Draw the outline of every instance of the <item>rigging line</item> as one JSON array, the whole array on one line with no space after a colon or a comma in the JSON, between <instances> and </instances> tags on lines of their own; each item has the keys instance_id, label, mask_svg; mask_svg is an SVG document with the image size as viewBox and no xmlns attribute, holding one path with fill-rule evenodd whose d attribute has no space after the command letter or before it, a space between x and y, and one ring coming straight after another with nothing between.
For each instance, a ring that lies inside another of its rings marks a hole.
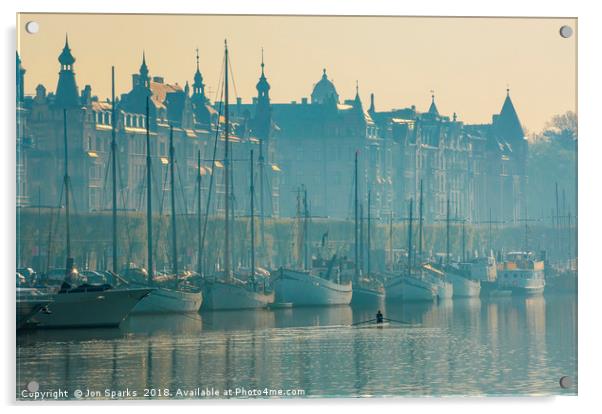
<instances>
[{"instance_id":1,"label":"rigging line","mask_svg":"<svg viewBox=\"0 0 602 414\"><path fill-rule=\"evenodd\" d=\"M129 266L133 251L132 250L132 244L133 246L132 237L133 232L132 229L132 224L127 213L127 207L128 203L129 191L124 191L123 178L123 174L122 167L117 158L119 154L116 152L115 158L117 163L118 173L120 188L120 195L123 207L124 213L123 215L126 229L127 247L127 255L128 261L127 265Z\"/></svg>"},{"instance_id":2,"label":"rigging line","mask_svg":"<svg viewBox=\"0 0 602 414\"><path fill-rule=\"evenodd\" d=\"M102 189L103 188L101 199L101 209L104 209L105 204L107 201L107 193L106 189L108 188L107 181L108 183L108 177L110 168L112 164L112 152L109 156L109 161L106 165L106 167L105 172Z\"/></svg>"},{"instance_id":3,"label":"rigging line","mask_svg":"<svg viewBox=\"0 0 602 414\"><path fill-rule=\"evenodd\" d=\"M217 147L218 147L220 131L220 119L222 112L222 101L220 101L218 108L218 115L216 121L215 133L213 151L212 159L210 180L207 195L206 205L205 212L205 219L203 225L201 245L204 251L207 230L209 210L211 205L213 189L216 171L215 164L216 166ZM221 89L223 94L223 82L221 82Z\"/></svg>"},{"instance_id":4,"label":"rigging line","mask_svg":"<svg viewBox=\"0 0 602 414\"><path fill-rule=\"evenodd\" d=\"M62 183L59 198L57 210L56 212L57 214L56 220L53 219L54 209L55 208L51 207L51 217L49 229L47 260L47 267L46 272L50 271L50 265L51 259L54 240L53 227L53 222L55 222L58 229L58 223L60 219L61 205L63 198L64 186L64 182Z\"/></svg>"},{"instance_id":5,"label":"rigging line","mask_svg":"<svg viewBox=\"0 0 602 414\"><path fill-rule=\"evenodd\" d=\"M159 225L156 234L154 242L154 255L157 256L160 250L164 253L162 255L164 260L170 257L166 250L166 246L161 246L164 248L160 249L160 242L162 234L164 230L164 208L166 191L165 190L168 177L169 170L167 167L165 170L165 177L163 181L163 185L161 195L161 199L160 206L158 214L159 218Z\"/></svg>"}]
</instances>

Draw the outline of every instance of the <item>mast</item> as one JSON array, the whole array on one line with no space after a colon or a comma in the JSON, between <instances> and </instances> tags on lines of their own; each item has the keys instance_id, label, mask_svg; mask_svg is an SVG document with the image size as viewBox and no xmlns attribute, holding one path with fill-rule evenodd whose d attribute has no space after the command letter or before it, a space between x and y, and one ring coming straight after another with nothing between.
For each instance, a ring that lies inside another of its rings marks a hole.
<instances>
[{"instance_id":1,"label":"mast","mask_svg":"<svg viewBox=\"0 0 602 414\"><path fill-rule=\"evenodd\" d=\"M391 209L389 216L389 231L388 237L389 259L389 271L393 270L394 261L393 252L393 212Z\"/></svg>"},{"instance_id":2,"label":"mast","mask_svg":"<svg viewBox=\"0 0 602 414\"><path fill-rule=\"evenodd\" d=\"M250 231L251 235L251 277L255 276L255 228L254 205L254 170L253 166L254 158L253 150L251 148L250 155L250 221L251 227Z\"/></svg>"},{"instance_id":3,"label":"mast","mask_svg":"<svg viewBox=\"0 0 602 414\"><path fill-rule=\"evenodd\" d=\"M199 275L203 276L203 251L202 228L202 212L201 201L202 203L201 190L202 177L201 170L201 152L199 148L197 156L197 185L198 189L197 196L197 223L198 241L197 264L198 270Z\"/></svg>"},{"instance_id":4,"label":"mast","mask_svg":"<svg viewBox=\"0 0 602 414\"><path fill-rule=\"evenodd\" d=\"M413 215L413 199L411 199L409 205L409 211L408 234L408 275L410 275L411 277L412 271L412 237Z\"/></svg>"},{"instance_id":5,"label":"mast","mask_svg":"<svg viewBox=\"0 0 602 414\"><path fill-rule=\"evenodd\" d=\"M265 200L264 187L265 161L263 151L263 137L259 141L259 156L258 160L259 164L259 173L260 183L259 181L260 190L260 232L261 254L262 258L265 259L267 258L263 257L267 253L265 245L265 210L264 206Z\"/></svg>"},{"instance_id":6,"label":"mast","mask_svg":"<svg viewBox=\"0 0 602 414\"><path fill-rule=\"evenodd\" d=\"M74 260L71 255L70 219L70 209L69 182L70 184L68 165L69 165L68 156L67 110L63 109L64 144L64 176L65 198L66 230L66 276L68 281L74 268Z\"/></svg>"},{"instance_id":7,"label":"mast","mask_svg":"<svg viewBox=\"0 0 602 414\"><path fill-rule=\"evenodd\" d=\"M368 193L368 202L367 209L368 207L367 216L367 222L368 220L367 227L367 273L370 274L371 272L371 190L369 190Z\"/></svg>"},{"instance_id":8,"label":"mast","mask_svg":"<svg viewBox=\"0 0 602 414\"><path fill-rule=\"evenodd\" d=\"M224 213L225 225L224 250L224 268L226 277L231 277L230 234L230 175L229 132L229 95L228 72L228 53L227 40L224 41L225 49L225 84L224 88L225 116L225 134L224 157L225 192L224 190L225 200L225 209Z\"/></svg>"},{"instance_id":9,"label":"mast","mask_svg":"<svg viewBox=\"0 0 602 414\"><path fill-rule=\"evenodd\" d=\"M419 212L419 240L418 245L419 255L419 259L422 260L423 250L423 182L421 178L420 181L420 189Z\"/></svg>"},{"instance_id":10,"label":"mast","mask_svg":"<svg viewBox=\"0 0 602 414\"><path fill-rule=\"evenodd\" d=\"M146 102L146 155L147 203L147 247L148 279L149 283L153 281L153 244L152 221L152 170L150 140L150 126L149 105L150 97L147 95Z\"/></svg>"},{"instance_id":11,"label":"mast","mask_svg":"<svg viewBox=\"0 0 602 414\"><path fill-rule=\"evenodd\" d=\"M489 246L489 254L493 253L492 252L492 210L490 207L489 212L489 238L488 242Z\"/></svg>"},{"instance_id":12,"label":"mast","mask_svg":"<svg viewBox=\"0 0 602 414\"><path fill-rule=\"evenodd\" d=\"M447 201L446 222L446 263L449 264L450 260L450 201L448 196Z\"/></svg>"},{"instance_id":13,"label":"mast","mask_svg":"<svg viewBox=\"0 0 602 414\"><path fill-rule=\"evenodd\" d=\"M112 78L111 91L112 95L111 104L111 151L112 163L111 167L112 171L112 258L112 269L114 273L118 273L118 259L117 255L118 250L117 241L117 172L116 129L115 106L115 69L112 65L111 72Z\"/></svg>"},{"instance_id":14,"label":"mast","mask_svg":"<svg viewBox=\"0 0 602 414\"><path fill-rule=\"evenodd\" d=\"M305 270L309 270L309 238L308 234L309 228L309 213L307 195L307 190L304 186L303 192L304 192L303 198L304 218L304 229L303 234L304 238L303 242L304 256L304 262Z\"/></svg>"},{"instance_id":15,"label":"mast","mask_svg":"<svg viewBox=\"0 0 602 414\"><path fill-rule=\"evenodd\" d=\"M465 230L465 224L466 220L464 218L462 221L462 260L464 264L466 261L466 249Z\"/></svg>"},{"instance_id":16,"label":"mast","mask_svg":"<svg viewBox=\"0 0 602 414\"><path fill-rule=\"evenodd\" d=\"M360 245L359 252L360 274L364 274L365 259L364 254L365 249L364 238L364 220L363 203L359 203L359 247Z\"/></svg>"},{"instance_id":17,"label":"mast","mask_svg":"<svg viewBox=\"0 0 602 414\"><path fill-rule=\"evenodd\" d=\"M172 238L172 251L173 269L174 275L177 281L178 273L177 241L176 212L175 180L175 149L173 143L173 125L170 125L170 138L169 157L170 175L171 209Z\"/></svg>"},{"instance_id":18,"label":"mast","mask_svg":"<svg viewBox=\"0 0 602 414\"><path fill-rule=\"evenodd\" d=\"M359 253L359 231L358 208L358 151L355 152L354 169L354 253L355 277L358 278L360 274Z\"/></svg>"}]
</instances>

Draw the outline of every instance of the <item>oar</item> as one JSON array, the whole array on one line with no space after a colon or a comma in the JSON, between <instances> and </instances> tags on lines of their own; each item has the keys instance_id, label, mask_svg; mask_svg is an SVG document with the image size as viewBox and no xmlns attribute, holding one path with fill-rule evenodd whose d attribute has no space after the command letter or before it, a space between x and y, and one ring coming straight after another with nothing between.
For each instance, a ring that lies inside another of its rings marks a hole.
<instances>
[{"instance_id":1,"label":"oar","mask_svg":"<svg viewBox=\"0 0 602 414\"><path fill-rule=\"evenodd\" d=\"M410 325L414 325L413 323L405 321L397 320L388 318L384 318L382 319L389 322L393 322L403 324Z\"/></svg>"},{"instance_id":2,"label":"oar","mask_svg":"<svg viewBox=\"0 0 602 414\"><path fill-rule=\"evenodd\" d=\"M376 321L376 319L373 319L369 320L361 322L354 323L350 326L354 326L358 325L372 322Z\"/></svg>"}]
</instances>

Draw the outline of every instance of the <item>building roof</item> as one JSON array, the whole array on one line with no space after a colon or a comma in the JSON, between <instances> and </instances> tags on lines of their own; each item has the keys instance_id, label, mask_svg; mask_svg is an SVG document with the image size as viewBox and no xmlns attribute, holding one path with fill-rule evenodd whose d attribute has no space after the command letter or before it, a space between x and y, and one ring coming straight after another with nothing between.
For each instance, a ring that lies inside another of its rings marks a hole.
<instances>
[{"instance_id":1,"label":"building roof","mask_svg":"<svg viewBox=\"0 0 602 414\"><path fill-rule=\"evenodd\" d=\"M319 82L315 85L311 94L311 99L312 103L324 103L333 100L338 103L339 96L333 83L327 78L326 69L323 69L323 73L322 77Z\"/></svg>"}]
</instances>

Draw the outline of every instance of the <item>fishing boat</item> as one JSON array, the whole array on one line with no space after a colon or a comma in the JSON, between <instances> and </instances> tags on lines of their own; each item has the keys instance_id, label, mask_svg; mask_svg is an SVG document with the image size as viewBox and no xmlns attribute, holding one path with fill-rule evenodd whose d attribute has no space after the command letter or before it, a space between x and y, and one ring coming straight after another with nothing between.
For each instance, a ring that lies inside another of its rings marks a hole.
<instances>
[{"instance_id":1,"label":"fishing boat","mask_svg":"<svg viewBox=\"0 0 602 414\"><path fill-rule=\"evenodd\" d=\"M274 302L275 295L268 282L269 278L264 278L257 274L257 270L255 266L255 241L254 200L253 154L251 150L250 195L251 244L252 258L250 271L246 274L232 272L232 265L231 247L232 205L231 195L232 193L230 147L229 85L229 73L230 69L227 43L225 43L224 62L224 160L224 244L224 270L208 277L203 287L204 301L203 308L207 310L220 310L264 308ZM216 169L211 169L213 174Z\"/></svg>"},{"instance_id":2,"label":"fishing boat","mask_svg":"<svg viewBox=\"0 0 602 414\"><path fill-rule=\"evenodd\" d=\"M523 251L507 253L504 261L498 265L498 288L511 290L513 294L526 295L530 295L541 294L544 290L545 286L544 267L544 262L540 260L531 252Z\"/></svg>"},{"instance_id":3,"label":"fishing boat","mask_svg":"<svg viewBox=\"0 0 602 414\"><path fill-rule=\"evenodd\" d=\"M203 296L201 288L189 284L179 279L177 248L177 233L175 199L175 150L173 142L173 126L170 126L169 155L171 202L172 263L173 269L173 278L167 278L162 282L154 278L153 257L152 205L152 168L150 138L150 122L146 121L146 159L147 181L147 250L148 270L146 283L139 280L133 285L150 287L154 288L147 297L137 304L131 313L179 313L198 312L202 304ZM149 96L146 100L146 116L149 120Z\"/></svg>"},{"instance_id":4,"label":"fishing boat","mask_svg":"<svg viewBox=\"0 0 602 414\"><path fill-rule=\"evenodd\" d=\"M364 250L364 228L363 210L359 204L358 153L356 151L355 157L354 192L354 239L355 253L352 303L358 305L377 305L383 301L385 296L385 291L382 283L376 275L372 273L371 264L371 191L368 191L367 239L367 246ZM363 253L365 249L367 258L366 262L367 266L367 273L363 268L364 264Z\"/></svg>"}]
</instances>

